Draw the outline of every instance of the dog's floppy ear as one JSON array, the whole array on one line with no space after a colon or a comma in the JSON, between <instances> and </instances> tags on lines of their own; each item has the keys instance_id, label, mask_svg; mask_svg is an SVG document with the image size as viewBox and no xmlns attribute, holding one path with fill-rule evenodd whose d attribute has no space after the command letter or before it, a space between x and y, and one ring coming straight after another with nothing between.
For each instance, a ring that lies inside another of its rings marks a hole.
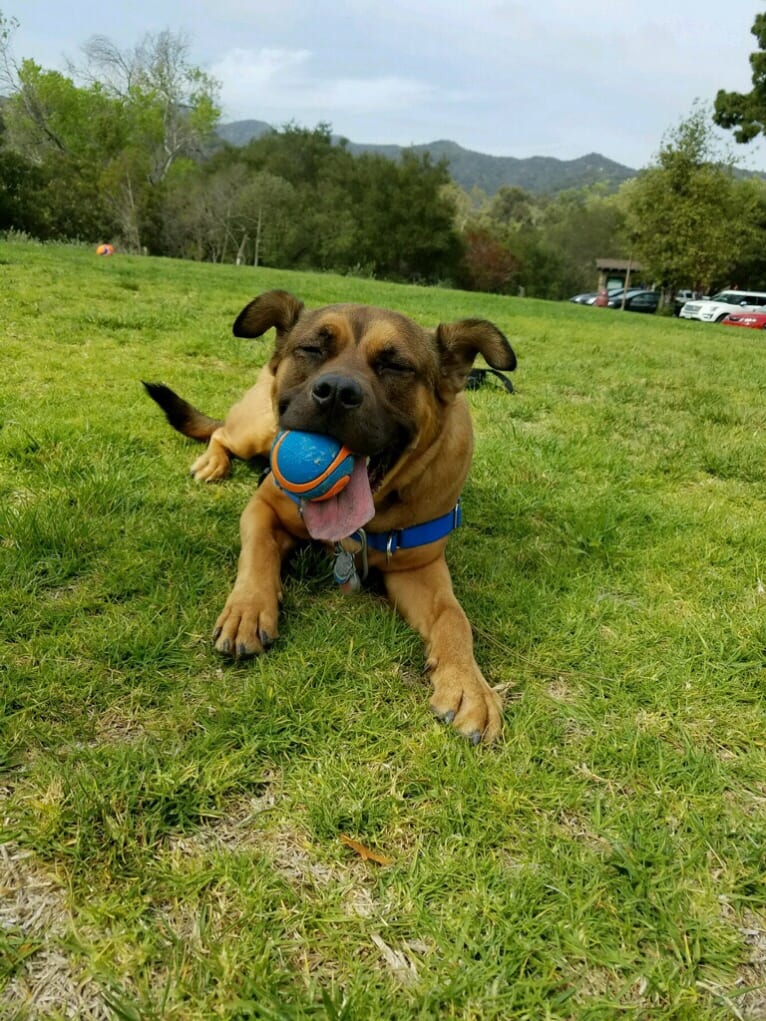
<instances>
[{"instance_id":1,"label":"dog's floppy ear","mask_svg":"<svg viewBox=\"0 0 766 1021\"><path fill-rule=\"evenodd\" d=\"M477 354L481 354L492 368L503 370L513 370L516 366L516 357L509 343L500 330L489 321L477 319L467 319L448 324L440 324L436 330L436 338L440 359L440 377L438 388L443 399L449 399L465 387L472 366Z\"/></svg>"},{"instance_id":2,"label":"dog's floppy ear","mask_svg":"<svg viewBox=\"0 0 766 1021\"><path fill-rule=\"evenodd\" d=\"M305 305L287 291L273 290L262 294L249 303L239 314L233 326L233 332L236 337L255 338L262 336L271 326L276 328L278 349L297 321Z\"/></svg>"}]
</instances>

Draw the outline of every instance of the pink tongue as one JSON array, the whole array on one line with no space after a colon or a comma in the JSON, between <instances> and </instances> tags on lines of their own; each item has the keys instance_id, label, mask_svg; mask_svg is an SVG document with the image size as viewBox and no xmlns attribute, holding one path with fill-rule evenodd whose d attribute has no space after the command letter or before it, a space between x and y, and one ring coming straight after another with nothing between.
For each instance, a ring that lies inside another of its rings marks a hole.
<instances>
[{"instance_id":1,"label":"pink tongue","mask_svg":"<svg viewBox=\"0 0 766 1021\"><path fill-rule=\"evenodd\" d=\"M354 468L348 484L344 490L336 496L320 502L301 501L301 506L304 522L311 537L315 539L334 542L350 536L374 517L375 510L364 458L355 458Z\"/></svg>"}]
</instances>

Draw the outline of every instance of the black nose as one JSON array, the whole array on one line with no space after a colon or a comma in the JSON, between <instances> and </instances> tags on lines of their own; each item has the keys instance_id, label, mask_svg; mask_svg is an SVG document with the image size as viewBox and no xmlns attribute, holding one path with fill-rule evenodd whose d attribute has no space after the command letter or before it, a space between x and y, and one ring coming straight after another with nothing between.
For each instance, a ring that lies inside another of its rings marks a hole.
<instances>
[{"instance_id":1,"label":"black nose","mask_svg":"<svg viewBox=\"0 0 766 1021\"><path fill-rule=\"evenodd\" d=\"M359 383L352 378L335 373L326 373L315 380L311 389L311 396L315 403L324 411L336 410L349 411L358 409L362 404L363 392Z\"/></svg>"}]
</instances>

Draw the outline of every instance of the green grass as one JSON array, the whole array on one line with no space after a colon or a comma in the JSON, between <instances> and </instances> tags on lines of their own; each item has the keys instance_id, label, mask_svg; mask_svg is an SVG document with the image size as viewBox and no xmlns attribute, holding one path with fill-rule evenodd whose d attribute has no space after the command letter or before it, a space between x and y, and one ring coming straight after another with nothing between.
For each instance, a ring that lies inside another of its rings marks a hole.
<instances>
[{"instance_id":1,"label":"green grass","mask_svg":"<svg viewBox=\"0 0 766 1021\"><path fill-rule=\"evenodd\" d=\"M101 261L86 249L2 242L0 268L0 1015L11 1018L236 1019L563 1019L763 1017L766 1009L765 756L766 540L766 351L761 333L572 306L326 276L121 257ZM477 657L490 681L506 690L506 734L500 747L476 750L430 718L421 644L376 594L350 600L334 589L323 554L306 550L290 563L280 642L260 660L231 666L214 655L209 636L235 574L239 516L256 478L243 463L224 486L199 487L186 472L198 449L172 432L140 387L140 379L163 380L211 414L223 414L267 358L268 344L233 339L230 322L252 295L278 285L313 305L349 298L398 308L427 324L479 314L505 330L520 357L514 397L490 385L471 395L478 449L465 494L465 522L448 549L456 590L475 628ZM343 833L393 860L389 867L362 860L339 840Z\"/></svg>"}]
</instances>

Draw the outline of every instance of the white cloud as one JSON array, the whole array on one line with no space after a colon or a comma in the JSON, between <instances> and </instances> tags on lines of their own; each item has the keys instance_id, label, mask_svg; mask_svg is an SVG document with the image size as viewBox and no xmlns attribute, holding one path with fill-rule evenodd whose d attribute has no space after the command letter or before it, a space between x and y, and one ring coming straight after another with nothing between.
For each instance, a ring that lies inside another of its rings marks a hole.
<instances>
[{"instance_id":1,"label":"white cloud","mask_svg":"<svg viewBox=\"0 0 766 1021\"><path fill-rule=\"evenodd\" d=\"M435 98L436 91L432 86L416 80L389 74L366 78L344 77L322 79L312 68L312 54L307 50L264 49L258 50L232 49L208 69L222 83L221 94L225 117L241 118L252 117L270 121L297 114L352 113L381 114L407 110L414 105L422 106Z\"/></svg>"},{"instance_id":2,"label":"white cloud","mask_svg":"<svg viewBox=\"0 0 766 1021\"><path fill-rule=\"evenodd\" d=\"M264 48L258 51L237 48L229 51L217 62L210 66L211 73L222 82L224 87L235 92L258 88L278 87L281 81L290 80L298 69L309 59L310 53L306 50L290 50L270 48Z\"/></svg>"}]
</instances>

